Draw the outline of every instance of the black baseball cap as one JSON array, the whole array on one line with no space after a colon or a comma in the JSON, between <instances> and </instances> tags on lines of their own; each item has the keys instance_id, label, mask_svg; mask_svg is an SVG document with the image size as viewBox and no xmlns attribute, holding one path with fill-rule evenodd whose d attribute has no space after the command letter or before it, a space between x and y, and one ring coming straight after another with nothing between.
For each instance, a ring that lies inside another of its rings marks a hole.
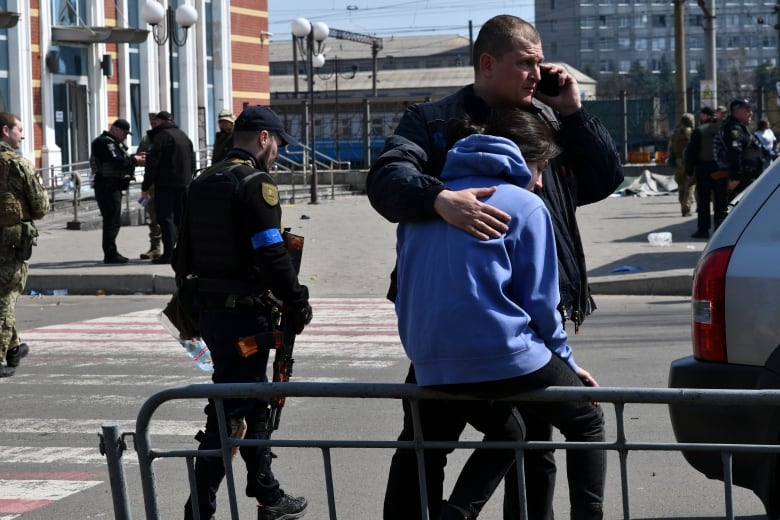
<instances>
[{"instance_id":1,"label":"black baseball cap","mask_svg":"<svg viewBox=\"0 0 780 520\"><path fill-rule=\"evenodd\" d=\"M729 110L732 112L735 110L746 107L750 108L751 107L750 102L746 99L736 99L731 102L729 106Z\"/></svg>"},{"instance_id":2,"label":"black baseball cap","mask_svg":"<svg viewBox=\"0 0 780 520\"><path fill-rule=\"evenodd\" d=\"M154 116L154 119L157 119L167 121L173 121L173 117L170 112L164 110L159 112Z\"/></svg>"},{"instance_id":3,"label":"black baseball cap","mask_svg":"<svg viewBox=\"0 0 780 520\"><path fill-rule=\"evenodd\" d=\"M130 125L128 121L120 118L120 119L115 120L112 124L112 126L116 127L126 132L130 135L131 135L130 129Z\"/></svg>"},{"instance_id":4,"label":"black baseball cap","mask_svg":"<svg viewBox=\"0 0 780 520\"><path fill-rule=\"evenodd\" d=\"M282 145L295 145L299 144L298 140L288 134L285 130L282 122L274 111L264 106L256 105L245 108L238 117L235 122L234 127L235 132L264 130L276 132L281 138L283 142Z\"/></svg>"},{"instance_id":5,"label":"black baseball cap","mask_svg":"<svg viewBox=\"0 0 780 520\"><path fill-rule=\"evenodd\" d=\"M715 111L710 107L709 106L705 106L701 108L700 113L703 114L713 117L715 115Z\"/></svg>"}]
</instances>

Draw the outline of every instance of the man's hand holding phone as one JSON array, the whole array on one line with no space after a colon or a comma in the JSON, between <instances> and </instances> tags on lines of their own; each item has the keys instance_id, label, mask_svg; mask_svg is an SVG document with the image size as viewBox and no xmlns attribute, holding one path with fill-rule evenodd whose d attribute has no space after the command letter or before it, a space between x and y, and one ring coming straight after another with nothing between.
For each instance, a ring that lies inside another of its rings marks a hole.
<instances>
[{"instance_id":1,"label":"man's hand holding phone","mask_svg":"<svg viewBox=\"0 0 780 520\"><path fill-rule=\"evenodd\" d=\"M535 91L534 95L541 101L557 111L564 116L572 114L581 109L580 91L577 83L573 76L569 75L566 69L557 65L540 65L540 80L536 85Z\"/></svg>"}]
</instances>

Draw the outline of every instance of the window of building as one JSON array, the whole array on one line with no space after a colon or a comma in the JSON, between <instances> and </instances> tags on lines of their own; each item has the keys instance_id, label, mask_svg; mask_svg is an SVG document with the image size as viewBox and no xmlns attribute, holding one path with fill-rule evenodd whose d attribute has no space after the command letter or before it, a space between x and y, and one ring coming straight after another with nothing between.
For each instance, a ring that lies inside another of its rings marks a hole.
<instances>
[{"instance_id":1,"label":"window of building","mask_svg":"<svg viewBox=\"0 0 780 520\"><path fill-rule=\"evenodd\" d=\"M591 29L595 27L595 23L596 23L595 17L587 16L585 16L581 18L580 27L583 29Z\"/></svg>"},{"instance_id":2,"label":"window of building","mask_svg":"<svg viewBox=\"0 0 780 520\"><path fill-rule=\"evenodd\" d=\"M622 37L621 37L617 39L618 44L618 48L623 49L630 49L632 43L630 38Z\"/></svg>"},{"instance_id":3,"label":"window of building","mask_svg":"<svg viewBox=\"0 0 780 520\"><path fill-rule=\"evenodd\" d=\"M87 22L87 0L51 0L52 14L52 18L55 22L54 25L89 25Z\"/></svg>"},{"instance_id":4,"label":"window of building","mask_svg":"<svg viewBox=\"0 0 780 520\"><path fill-rule=\"evenodd\" d=\"M652 41L652 48L654 51L657 50L664 50L666 47L666 39L664 38L653 38Z\"/></svg>"},{"instance_id":5,"label":"window of building","mask_svg":"<svg viewBox=\"0 0 780 520\"><path fill-rule=\"evenodd\" d=\"M598 20L599 28L608 28L609 26L609 21L607 16L605 15L599 15Z\"/></svg>"},{"instance_id":6,"label":"window of building","mask_svg":"<svg viewBox=\"0 0 780 520\"><path fill-rule=\"evenodd\" d=\"M618 26L621 28L626 28L630 27L630 24L632 17L631 17L627 15L620 15L618 18Z\"/></svg>"},{"instance_id":7,"label":"window of building","mask_svg":"<svg viewBox=\"0 0 780 520\"><path fill-rule=\"evenodd\" d=\"M590 51L594 49L594 39L592 38L584 38L582 40L580 49L584 51Z\"/></svg>"},{"instance_id":8,"label":"window of building","mask_svg":"<svg viewBox=\"0 0 780 520\"><path fill-rule=\"evenodd\" d=\"M643 13L640 13L634 16L634 26L637 28L643 28L647 26L648 24L648 18L647 14Z\"/></svg>"},{"instance_id":9,"label":"window of building","mask_svg":"<svg viewBox=\"0 0 780 520\"><path fill-rule=\"evenodd\" d=\"M662 15L653 15L652 18L652 27L657 28L661 28L666 27L667 20L667 16L664 14L660 14Z\"/></svg>"},{"instance_id":10,"label":"window of building","mask_svg":"<svg viewBox=\"0 0 780 520\"><path fill-rule=\"evenodd\" d=\"M688 14L686 21L687 27L704 27L704 19L703 15L699 14Z\"/></svg>"},{"instance_id":11,"label":"window of building","mask_svg":"<svg viewBox=\"0 0 780 520\"><path fill-rule=\"evenodd\" d=\"M626 73L630 71L631 67L631 61L629 60L620 60L618 63L618 72L621 73Z\"/></svg>"},{"instance_id":12,"label":"window of building","mask_svg":"<svg viewBox=\"0 0 780 520\"><path fill-rule=\"evenodd\" d=\"M599 50L610 50L614 48L614 41L612 38L608 37L600 37L599 40Z\"/></svg>"},{"instance_id":13,"label":"window of building","mask_svg":"<svg viewBox=\"0 0 780 520\"><path fill-rule=\"evenodd\" d=\"M128 46L129 76L128 80L130 97L130 118L132 137L131 137L136 144L140 143L141 138L149 128L148 114L142 114L141 83L141 71L140 44L131 42ZM128 11L128 26L133 27L139 27L143 26L140 20L140 5L130 5Z\"/></svg>"},{"instance_id":14,"label":"window of building","mask_svg":"<svg viewBox=\"0 0 780 520\"><path fill-rule=\"evenodd\" d=\"M648 49L648 40L645 38L636 38L634 41L634 50L639 51L644 51Z\"/></svg>"},{"instance_id":15,"label":"window of building","mask_svg":"<svg viewBox=\"0 0 780 520\"><path fill-rule=\"evenodd\" d=\"M605 73L608 72L612 72L613 70L613 65L611 61L609 60L600 60L599 65L599 72Z\"/></svg>"}]
</instances>

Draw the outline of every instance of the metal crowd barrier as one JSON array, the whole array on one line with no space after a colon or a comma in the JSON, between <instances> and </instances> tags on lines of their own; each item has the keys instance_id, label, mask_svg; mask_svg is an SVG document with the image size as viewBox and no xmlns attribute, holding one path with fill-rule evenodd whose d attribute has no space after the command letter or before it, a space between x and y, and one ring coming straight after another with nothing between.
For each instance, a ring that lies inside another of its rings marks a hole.
<instances>
[{"instance_id":1,"label":"metal crowd barrier","mask_svg":"<svg viewBox=\"0 0 780 520\"><path fill-rule=\"evenodd\" d=\"M203 456L222 457L225 464L231 519L239 519L231 460L231 448L239 446L263 446L293 448L318 448L322 451L329 516L330 520L337 520L334 483L331 462L331 450L349 448L395 449L400 448L414 450L417 458L422 518L428 520L423 452L427 449L511 449L515 451L522 520L527 520L523 467L524 451L532 449L601 449L618 452L619 458L623 520L631 519L628 480L628 454L632 451L719 451L723 462L725 519L734 520L732 470L732 454L740 452L780 453L780 445L656 442L632 442L626 438L624 410L626 404L662 404L780 406L780 390L730 390L551 387L543 390L515 395L504 400L544 402L582 401L614 404L616 437L615 442L589 442L527 441L505 442L455 441L426 441L420 430L419 401L431 399L448 400L464 400L470 397L442 393L408 384L330 383L282 383L219 384L197 384L163 390L153 395L144 403L137 417L135 432L122 433L115 422L104 423L100 447L107 459L115 516L118 520L129 520L131 516L122 459L126 447L125 438L132 437L138 458L145 511L147 520L158 520L160 516L153 462L160 458L185 458L191 492L195 497L194 474L194 458ZM292 439L249 440L230 438L224 419L223 400L229 398L260 398L267 400L275 396L320 398L373 399L407 399L411 405L415 434L414 441L382 440L338 440ZM172 399L214 399L218 413L221 450L158 450L153 447L149 429L153 414L162 405Z\"/></svg>"}]
</instances>

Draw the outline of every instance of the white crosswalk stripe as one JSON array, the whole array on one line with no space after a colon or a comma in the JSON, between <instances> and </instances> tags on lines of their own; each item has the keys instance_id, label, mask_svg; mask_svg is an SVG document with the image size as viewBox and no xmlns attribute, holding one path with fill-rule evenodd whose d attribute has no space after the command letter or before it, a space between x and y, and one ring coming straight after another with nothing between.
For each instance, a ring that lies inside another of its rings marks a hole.
<instances>
[{"instance_id":1,"label":"white crosswalk stripe","mask_svg":"<svg viewBox=\"0 0 780 520\"><path fill-rule=\"evenodd\" d=\"M21 335L34 349L23 365L30 368L14 377L13 384L27 386L40 402L55 403L60 415L42 420L38 417L16 414L3 417L0 426L0 520L11 520L26 512L103 483L95 478L95 473L79 473L75 479L58 476L53 472L63 469L86 468L104 470L106 462L98 449L97 435L105 421L116 421L121 431L132 432L135 428L135 415L149 395L162 388L209 382L211 377L197 368L181 347L158 322L159 308L21 331ZM294 381L360 381L360 371L389 366L405 358L397 333L393 305L383 299L313 299L314 320L296 340L296 370ZM173 442L192 441L193 434L203 426L202 402L186 401L181 405L181 419L156 419L151 426L151 435ZM124 464L138 466L132 450L124 458ZM155 362L148 371L137 368L151 359Z\"/></svg>"}]
</instances>

